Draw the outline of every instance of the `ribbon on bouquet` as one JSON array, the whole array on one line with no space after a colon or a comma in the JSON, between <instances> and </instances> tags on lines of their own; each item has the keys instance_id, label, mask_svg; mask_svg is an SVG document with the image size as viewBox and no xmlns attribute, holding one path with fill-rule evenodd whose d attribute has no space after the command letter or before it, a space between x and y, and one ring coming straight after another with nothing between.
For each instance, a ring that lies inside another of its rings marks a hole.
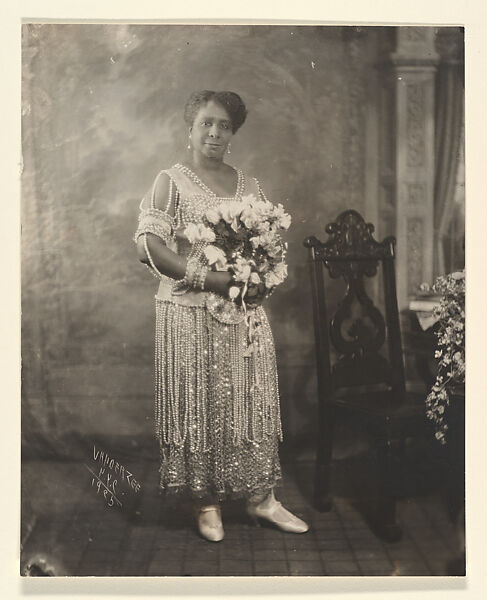
<instances>
[{"instance_id":1,"label":"ribbon on bouquet","mask_svg":"<svg viewBox=\"0 0 487 600\"><path fill-rule=\"evenodd\" d=\"M244 311L245 315L245 321L247 328L247 337L248 345L243 354L244 358L250 358L256 349L254 335L256 329L258 325L257 317L254 310L248 311L242 295L242 307ZM260 383L259 368L254 369L255 385L258 388L260 388ZM246 283L244 290L247 286Z\"/></svg>"},{"instance_id":2,"label":"ribbon on bouquet","mask_svg":"<svg viewBox=\"0 0 487 600\"><path fill-rule=\"evenodd\" d=\"M248 344L247 348L244 353L244 356L248 357L253 353L255 348L254 343L254 334L258 323L256 317L255 310L249 312L246 304L244 298L247 292L248 288L248 282L245 282L244 286L241 292L242 304L242 308L244 312L245 316L245 321L247 328L247 332Z\"/></svg>"}]
</instances>

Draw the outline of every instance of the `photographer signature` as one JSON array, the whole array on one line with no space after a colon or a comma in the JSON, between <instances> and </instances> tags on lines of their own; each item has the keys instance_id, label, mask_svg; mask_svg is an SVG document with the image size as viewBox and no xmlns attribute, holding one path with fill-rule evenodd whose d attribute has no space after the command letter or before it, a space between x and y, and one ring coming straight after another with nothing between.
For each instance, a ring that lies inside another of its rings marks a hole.
<instances>
[{"instance_id":1,"label":"photographer signature","mask_svg":"<svg viewBox=\"0 0 487 600\"><path fill-rule=\"evenodd\" d=\"M123 505L117 494L117 486L126 485L136 493L140 491L141 485L127 468L116 460L108 455L105 451L98 449L93 444L93 454L92 458L95 463L92 468L86 464L84 465L92 475L91 486L97 489L97 494L103 494L109 508L115 505L122 507Z\"/></svg>"}]
</instances>

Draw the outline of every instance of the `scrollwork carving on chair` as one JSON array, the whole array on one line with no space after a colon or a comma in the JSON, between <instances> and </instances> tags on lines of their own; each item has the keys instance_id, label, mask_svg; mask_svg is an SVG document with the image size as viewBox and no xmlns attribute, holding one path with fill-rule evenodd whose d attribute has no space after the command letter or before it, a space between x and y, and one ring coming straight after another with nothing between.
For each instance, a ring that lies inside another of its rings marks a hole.
<instances>
[{"instance_id":1,"label":"scrollwork carving on chair","mask_svg":"<svg viewBox=\"0 0 487 600\"><path fill-rule=\"evenodd\" d=\"M399 473L398 449L403 443L405 432L418 432L418 418L423 421L424 403L417 409L406 402L403 359L394 270L394 237L387 237L380 243L373 238L374 226L366 222L356 210L348 210L341 213L336 220L326 226L327 241L323 242L312 236L303 241L309 252L318 384L318 422L317 455L315 477L315 506L321 510L329 510L333 504L330 488L334 421L338 413L342 419L356 419L374 438L379 467L378 496L376 500L377 534L390 541L400 538L401 532L395 518L395 498ZM330 279L342 279L346 287L344 295L332 314L328 315L327 288L332 286L325 275L327 271ZM377 306L367 292L366 280L381 274L382 303Z\"/></svg>"}]
</instances>

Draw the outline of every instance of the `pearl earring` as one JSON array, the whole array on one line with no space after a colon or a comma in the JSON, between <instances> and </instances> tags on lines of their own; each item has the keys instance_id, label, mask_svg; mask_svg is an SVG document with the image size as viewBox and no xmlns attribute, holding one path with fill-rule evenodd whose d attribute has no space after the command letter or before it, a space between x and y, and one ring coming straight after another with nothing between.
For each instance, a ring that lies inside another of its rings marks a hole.
<instances>
[{"instance_id":1,"label":"pearl earring","mask_svg":"<svg viewBox=\"0 0 487 600\"><path fill-rule=\"evenodd\" d=\"M187 148L189 151L191 148L191 139L189 135L188 139L188 143Z\"/></svg>"},{"instance_id":2,"label":"pearl earring","mask_svg":"<svg viewBox=\"0 0 487 600\"><path fill-rule=\"evenodd\" d=\"M231 144L229 143L227 147L227 154L231 154Z\"/></svg>"}]
</instances>

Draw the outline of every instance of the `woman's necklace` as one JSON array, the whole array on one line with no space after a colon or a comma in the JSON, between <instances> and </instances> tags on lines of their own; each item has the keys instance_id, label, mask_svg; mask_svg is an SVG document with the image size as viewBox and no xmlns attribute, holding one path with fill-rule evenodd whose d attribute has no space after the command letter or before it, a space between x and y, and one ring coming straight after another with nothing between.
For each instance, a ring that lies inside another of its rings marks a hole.
<instances>
[{"instance_id":1,"label":"woman's necklace","mask_svg":"<svg viewBox=\"0 0 487 600\"><path fill-rule=\"evenodd\" d=\"M188 177L192 181L200 187L206 194L215 198L227 198L226 197L219 196L206 185L190 168L178 163L174 166ZM232 197L227 197L233 199L239 198L242 195L244 186L244 180L242 171L239 169L237 169L237 187L235 195Z\"/></svg>"}]
</instances>

